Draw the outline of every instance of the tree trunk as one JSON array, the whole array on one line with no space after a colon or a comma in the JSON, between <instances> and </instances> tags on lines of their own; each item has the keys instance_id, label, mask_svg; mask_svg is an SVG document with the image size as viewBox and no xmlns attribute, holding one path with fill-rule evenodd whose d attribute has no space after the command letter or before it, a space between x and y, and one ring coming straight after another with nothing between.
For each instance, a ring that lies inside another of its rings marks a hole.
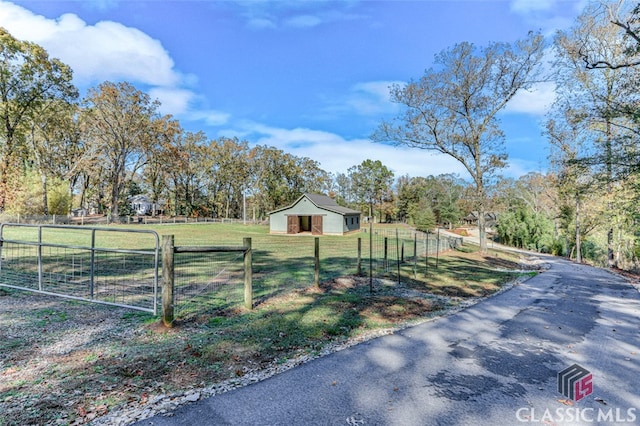
<instances>
[{"instance_id":1,"label":"tree trunk","mask_svg":"<svg viewBox=\"0 0 640 426\"><path fill-rule=\"evenodd\" d=\"M47 178L45 174L41 172L41 178L43 195L42 196L43 208L43 212L45 216L48 216L49 212L48 207L47 184Z\"/></svg>"},{"instance_id":2,"label":"tree trunk","mask_svg":"<svg viewBox=\"0 0 640 426\"><path fill-rule=\"evenodd\" d=\"M581 248L581 242L580 219L580 203L578 194L576 197L576 252L576 263L582 263Z\"/></svg>"},{"instance_id":3,"label":"tree trunk","mask_svg":"<svg viewBox=\"0 0 640 426\"><path fill-rule=\"evenodd\" d=\"M608 119L606 125L607 138L605 147L606 151L607 184L607 191L608 197L611 197L613 189L613 164L612 141L613 137L612 135L611 124ZM617 267L614 256L614 238L613 215L613 203L610 198L607 204L607 214L606 216L610 225L607 234L607 262L608 268Z\"/></svg>"},{"instance_id":4,"label":"tree trunk","mask_svg":"<svg viewBox=\"0 0 640 426\"><path fill-rule=\"evenodd\" d=\"M110 220L118 222L119 220L119 206L120 184L118 180L112 182L111 199L111 204L110 209L112 218Z\"/></svg>"},{"instance_id":5,"label":"tree trunk","mask_svg":"<svg viewBox=\"0 0 640 426\"><path fill-rule=\"evenodd\" d=\"M486 224L485 217L486 214L484 206L481 206L478 212L478 226L479 236L480 252L484 254L487 253L486 228Z\"/></svg>"}]
</instances>

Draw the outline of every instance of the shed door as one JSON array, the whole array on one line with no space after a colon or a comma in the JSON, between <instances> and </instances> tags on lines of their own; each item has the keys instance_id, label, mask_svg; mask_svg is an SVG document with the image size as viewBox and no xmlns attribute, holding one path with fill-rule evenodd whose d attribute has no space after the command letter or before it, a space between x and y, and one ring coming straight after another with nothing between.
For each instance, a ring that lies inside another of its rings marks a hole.
<instances>
[{"instance_id":1,"label":"shed door","mask_svg":"<svg viewBox=\"0 0 640 426\"><path fill-rule=\"evenodd\" d=\"M323 233L323 216L312 216L312 226L311 230L313 235L322 235Z\"/></svg>"},{"instance_id":2,"label":"shed door","mask_svg":"<svg viewBox=\"0 0 640 426\"><path fill-rule=\"evenodd\" d=\"M295 234L299 233L299 220L298 216L287 216L287 233L290 234Z\"/></svg>"}]
</instances>

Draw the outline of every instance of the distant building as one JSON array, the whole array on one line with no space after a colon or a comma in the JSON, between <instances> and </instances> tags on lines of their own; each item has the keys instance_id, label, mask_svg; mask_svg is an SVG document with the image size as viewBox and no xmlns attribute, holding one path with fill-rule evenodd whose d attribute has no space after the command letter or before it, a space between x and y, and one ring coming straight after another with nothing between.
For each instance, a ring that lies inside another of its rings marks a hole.
<instances>
[{"instance_id":1,"label":"distant building","mask_svg":"<svg viewBox=\"0 0 640 426\"><path fill-rule=\"evenodd\" d=\"M466 225L473 226L478 226L478 220L479 212L475 211L470 213L465 217L464 216L463 221ZM497 214L492 212L486 212L485 215L485 226L489 228L493 228L497 221Z\"/></svg>"},{"instance_id":2,"label":"distant building","mask_svg":"<svg viewBox=\"0 0 640 426\"><path fill-rule=\"evenodd\" d=\"M155 203L150 200L147 196L141 195L137 195L129 198L128 201L131 208L136 215L147 215L162 214L164 210L163 204L159 203Z\"/></svg>"},{"instance_id":3,"label":"distant building","mask_svg":"<svg viewBox=\"0 0 640 426\"><path fill-rule=\"evenodd\" d=\"M314 194L304 194L289 206L280 208L269 213L270 223L270 234L289 234L310 233L314 235L343 235L360 229L361 212L338 205L336 201L327 196Z\"/></svg>"}]
</instances>

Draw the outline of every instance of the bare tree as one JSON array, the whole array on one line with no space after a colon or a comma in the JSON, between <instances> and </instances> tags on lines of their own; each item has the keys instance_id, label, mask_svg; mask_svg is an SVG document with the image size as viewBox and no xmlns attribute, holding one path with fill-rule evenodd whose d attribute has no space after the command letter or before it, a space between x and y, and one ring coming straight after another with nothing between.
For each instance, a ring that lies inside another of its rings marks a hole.
<instances>
[{"instance_id":1,"label":"bare tree","mask_svg":"<svg viewBox=\"0 0 640 426\"><path fill-rule=\"evenodd\" d=\"M439 68L427 70L419 81L410 81L406 86L394 85L391 89L391 100L404 106L404 112L391 122L382 122L371 138L377 142L392 142L396 144L439 152L454 158L464 166L474 181L481 251L487 251L485 224L486 205L487 201L486 186L498 170L506 165L507 156L504 150L504 135L500 128L496 117L518 91L531 88L537 77L544 46L542 35L530 33L527 38L512 44L494 43L485 48L478 48L469 43L462 43L437 55L434 62Z\"/></svg>"},{"instance_id":2,"label":"bare tree","mask_svg":"<svg viewBox=\"0 0 640 426\"><path fill-rule=\"evenodd\" d=\"M629 158L638 158L635 140L638 134L636 121L637 115L638 97L635 82L640 74L634 67L607 67L603 64L620 64L627 56L628 47L618 28L609 21L608 15L603 13L600 7L586 9L571 30L558 34L555 41L557 60L554 68L557 72L558 100L553 109L563 116L571 111L571 124L582 128L588 139L575 161L583 163L602 184L601 197L609 197L606 211L608 267L616 267L615 238L614 202L611 195L617 182L621 181L630 169L624 165ZM631 115L624 112L630 107L634 110ZM594 62L588 58L601 58ZM608 9L611 15L614 9Z\"/></svg>"},{"instance_id":3,"label":"bare tree","mask_svg":"<svg viewBox=\"0 0 640 426\"><path fill-rule=\"evenodd\" d=\"M633 67L640 65L640 20L640 3L631 9L624 0L615 0L592 4L585 12L583 16L589 16L592 25L582 27L585 36L577 47L576 53L581 58L586 69L615 69ZM617 49L623 51L624 55L615 57L603 55L601 50L594 49L591 40L597 40L603 26L609 26L610 32L617 32L618 40L615 45Z\"/></svg>"}]
</instances>

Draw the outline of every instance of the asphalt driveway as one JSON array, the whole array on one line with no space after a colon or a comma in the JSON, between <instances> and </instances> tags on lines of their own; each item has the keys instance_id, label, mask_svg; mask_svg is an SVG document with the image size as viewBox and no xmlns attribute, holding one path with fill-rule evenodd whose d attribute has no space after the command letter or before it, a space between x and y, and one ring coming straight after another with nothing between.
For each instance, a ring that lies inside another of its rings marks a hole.
<instances>
[{"instance_id":1,"label":"asphalt driveway","mask_svg":"<svg viewBox=\"0 0 640 426\"><path fill-rule=\"evenodd\" d=\"M460 312L355 346L303 365L258 383L181 407L169 416L159 416L135 423L139 425L488 425L547 424L640 424L640 292L621 278L606 271L549 257L550 269L506 292L490 298ZM557 373L576 363L592 374L592 381L582 374L580 393L572 399L558 392Z\"/></svg>"}]
</instances>

